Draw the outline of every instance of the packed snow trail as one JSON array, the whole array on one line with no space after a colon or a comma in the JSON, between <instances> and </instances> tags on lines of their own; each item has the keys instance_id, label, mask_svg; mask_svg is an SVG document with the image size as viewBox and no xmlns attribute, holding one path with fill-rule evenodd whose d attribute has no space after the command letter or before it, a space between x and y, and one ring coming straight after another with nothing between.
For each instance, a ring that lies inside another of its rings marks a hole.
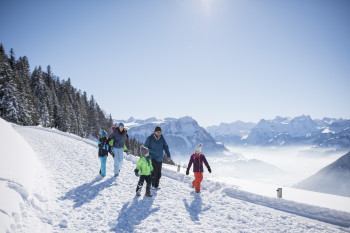
<instances>
[{"instance_id":1,"label":"packed snow trail","mask_svg":"<svg viewBox=\"0 0 350 233\"><path fill-rule=\"evenodd\" d=\"M189 186L190 182L186 183L166 176L161 177L160 190L152 192L153 198L143 197L145 186L141 197L135 197L135 190L138 179L134 174L135 165L133 156L127 156L120 174L117 178L113 178L113 158L109 156L107 162L107 176L102 179L98 174L100 164L97 155L97 146L92 142L73 135L39 127L29 127L15 126L16 131L21 134L33 149L46 170L46 182L51 191L46 199L49 203L36 211L36 215L41 219L41 228L50 229L54 232L177 232L350 232L349 228L340 227L291 214L241 200L230 197L229 192L225 192L221 189L205 190L200 194L195 194ZM184 180L191 180L191 175ZM204 179L209 174L205 173Z\"/></svg>"}]
</instances>

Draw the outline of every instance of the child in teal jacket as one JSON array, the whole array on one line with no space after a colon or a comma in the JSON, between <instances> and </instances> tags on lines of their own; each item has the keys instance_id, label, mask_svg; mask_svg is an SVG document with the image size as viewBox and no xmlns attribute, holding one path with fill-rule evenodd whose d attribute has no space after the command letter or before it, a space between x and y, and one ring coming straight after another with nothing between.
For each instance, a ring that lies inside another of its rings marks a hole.
<instances>
[{"instance_id":1,"label":"child in teal jacket","mask_svg":"<svg viewBox=\"0 0 350 233\"><path fill-rule=\"evenodd\" d=\"M136 188L136 196L140 196L141 195L141 191L144 181L146 180L147 185L146 186L146 191L145 196L150 197L152 197L150 191L152 179L153 168L151 159L149 157L149 151L147 147L141 146L140 150L141 152L141 156L134 171L136 176L140 176L140 178Z\"/></svg>"},{"instance_id":2,"label":"child in teal jacket","mask_svg":"<svg viewBox=\"0 0 350 233\"><path fill-rule=\"evenodd\" d=\"M98 153L99 158L101 162L100 172L99 172L102 177L105 177L106 175L106 164L109 148L108 142L107 133L104 129L101 133L101 138L99 138L98 145L99 150Z\"/></svg>"}]
</instances>

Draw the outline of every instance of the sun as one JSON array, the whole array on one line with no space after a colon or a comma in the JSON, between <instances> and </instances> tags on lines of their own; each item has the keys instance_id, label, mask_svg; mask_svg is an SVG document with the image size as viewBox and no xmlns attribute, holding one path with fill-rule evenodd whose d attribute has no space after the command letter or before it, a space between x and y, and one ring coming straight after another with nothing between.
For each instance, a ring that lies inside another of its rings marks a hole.
<instances>
[{"instance_id":1,"label":"sun","mask_svg":"<svg viewBox=\"0 0 350 233\"><path fill-rule=\"evenodd\" d=\"M201 4L203 11L207 17L208 16L211 14L212 9L212 5L214 0L198 0Z\"/></svg>"}]
</instances>

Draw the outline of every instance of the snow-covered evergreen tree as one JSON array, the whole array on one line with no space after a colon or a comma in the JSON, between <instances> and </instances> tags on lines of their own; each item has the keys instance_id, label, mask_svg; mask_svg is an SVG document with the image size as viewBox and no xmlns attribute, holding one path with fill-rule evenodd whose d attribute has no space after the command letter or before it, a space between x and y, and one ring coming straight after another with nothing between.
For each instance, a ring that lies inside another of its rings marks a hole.
<instances>
[{"instance_id":1,"label":"snow-covered evergreen tree","mask_svg":"<svg viewBox=\"0 0 350 233\"><path fill-rule=\"evenodd\" d=\"M88 113L89 130L89 134L94 135L92 136L98 137L100 130L99 126L98 125L98 114L96 110L96 104L93 95L92 95L89 102Z\"/></svg>"},{"instance_id":2,"label":"snow-covered evergreen tree","mask_svg":"<svg viewBox=\"0 0 350 233\"><path fill-rule=\"evenodd\" d=\"M49 94L49 90L45 83L44 76L41 66L38 67L40 68L35 68L32 74L31 79L31 86L34 94L37 100L37 106L36 106L39 117L39 124L44 125L42 126L47 127L51 125L50 119L50 115L48 106L49 100L48 98Z\"/></svg>"},{"instance_id":3,"label":"snow-covered evergreen tree","mask_svg":"<svg viewBox=\"0 0 350 233\"><path fill-rule=\"evenodd\" d=\"M24 57L20 57L18 61L16 62L15 69L19 76L18 90L19 96L19 102L21 103L19 106L19 120L17 123L24 125L33 125L37 124L37 120L38 118L36 113L34 101L34 97L30 87L30 68L28 60L24 55Z\"/></svg>"},{"instance_id":4,"label":"snow-covered evergreen tree","mask_svg":"<svg viewBox=\"0 0 350 233\"><path fill-rule=\"evenodd\" d=\"M19 117L18 114L18 106L17 91L17 87L13 75L13 71L10 64L2 44L0 44L0 116L7 120L13 122L17 122Z\"/></svg>"}]
</instances>

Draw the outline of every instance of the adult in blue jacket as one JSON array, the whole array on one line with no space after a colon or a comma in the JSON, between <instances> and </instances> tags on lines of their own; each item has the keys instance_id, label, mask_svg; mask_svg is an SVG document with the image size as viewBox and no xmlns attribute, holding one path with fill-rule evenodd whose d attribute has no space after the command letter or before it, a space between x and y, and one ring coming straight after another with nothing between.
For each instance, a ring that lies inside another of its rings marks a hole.
<instances>
[{"instance_id":1,"label":"adult in blue jacket","mask_svg":"<svg viewBox=\"0 0 350 233\"><path fill-rule=\"evenodd\" d=\"M159 189L159 181L161 177L161 172L163 160L163 150L164 150L167 156L168 161L170 161L170 155L169 148L162 134L162 132L161 127L157 126L155 129L153 134L146 138L145 144L143 145L149 149L149 155L152 161L152 163L154 174L152 177L152 188L155 189Z\"/></svg>"},{"instance_id":2,"label":"adult in blue jacket","mask_svg":"<svg viewBox=\"0 0 350 233\"><path fill-rule=\"evenodd\" d=\"M119 123L118 127L115 127L114 131L112 133L109 137L109 141L113 140L112 150L114 155L114 170L115 176L118 176L120 171L122 167L123 161L123 151L125 139L128 137L127 132L128 131L124 128L124 124L123 123Z\"/></svg>"}]
</instances>

